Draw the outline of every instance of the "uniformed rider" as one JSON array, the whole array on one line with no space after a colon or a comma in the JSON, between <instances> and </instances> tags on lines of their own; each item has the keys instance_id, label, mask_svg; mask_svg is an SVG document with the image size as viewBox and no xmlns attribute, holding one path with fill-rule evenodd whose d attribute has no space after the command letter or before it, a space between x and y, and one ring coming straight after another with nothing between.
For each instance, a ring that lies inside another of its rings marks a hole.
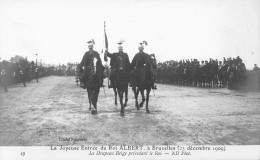
<instances>
[{"instance_id":1,"label":"uniformed rider","mask_svg":"<svg viewBox=\"0 0 260 160\"><path fill-rule=\"evenodd\" d=\"M134 57L132 61L131 66L132 71L136 72L134 73L137 78L138 81L138 79L141 75L139 74L141 74L141 70L145 63L146 64L150 64L152 67L151 60L149 55L143 51L144 49L144 45L147 45L147 42L145 41L142 42L138 44L140 44L138 48L139 50L139 51ZM157 89L154 84L154 78L153 79L153 84L152 88L155 89ZM129 84L132 85L134 84ZM152 76L154 77L154 75Z\"/></svg>"},{"instance_id":2,"label":"uniformed rider","mask_svg":"<svg viewBox=\"0 0 260 160\"><path fill-rule=\"evenodd\" d=\"M118 44L118 52L110 54L106 49L106 54L104 55L107 56L111 59L110 62L110 66L111 66L110 70L111 70L109 79L110 83L109 81L109 86L107 87L112 88L113 88L115 84L115 78L117 71L118 66L119 68L119 61L117 60L120 56L124 60L123 64L125 64L125 68L126 68L127 75L129 75L130 71L129 66L130 68L130 63L129 58L127 53L123 52L123 42L125 42L121 40ZM105 61L107 61L106 57L104 57Z\"/></svg>"},{"instance_id":3,"label":"uniformed rider","mask_svg":"<svg viewBox=\"0 0 260 160\"><path fill-rule=\"evenodd\" d=\"M90 66L92 63L93 57L97 58L97 66L100 66L102 71L101 78L101 82L100 86L103 87L104 87L103 82L104 77L105 79L104 70L105 69L104 66L102 64L99 53L98 52L94 50L94 45L95 43L93 39L87 42L89 51L85 52L84 56L83 57L81 62L78 67L79 67L80 72L82 73L82 78L81 76L80 81L83 85L82 88L85 89L86 87L86 82L88 79L87 74L87 70ZM84 70L83 68L84 66Z\"/></svg>"}]
</instances>

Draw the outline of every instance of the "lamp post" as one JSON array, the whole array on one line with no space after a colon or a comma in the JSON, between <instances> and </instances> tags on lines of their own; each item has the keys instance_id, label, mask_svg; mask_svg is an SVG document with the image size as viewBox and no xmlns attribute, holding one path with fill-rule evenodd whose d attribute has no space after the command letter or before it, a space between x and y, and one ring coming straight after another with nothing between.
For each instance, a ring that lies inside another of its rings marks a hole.
<instances>
[{"instance_id":1,"label":"lamp post","mask_svg":"<svg viewBox=\"0 0 260 160\"><path fill-rule=\"evenodd\" d=\"M36 58L36 69L37 67L37 60L38 54L37 53L35 54Z\"/></svg>"}]
</instances>

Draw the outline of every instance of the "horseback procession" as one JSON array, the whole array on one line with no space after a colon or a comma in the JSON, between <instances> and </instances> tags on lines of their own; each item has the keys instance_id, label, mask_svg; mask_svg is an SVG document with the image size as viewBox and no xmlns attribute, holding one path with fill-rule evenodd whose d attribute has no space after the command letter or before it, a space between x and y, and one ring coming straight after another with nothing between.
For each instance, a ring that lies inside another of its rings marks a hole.
<instances>
[{"instance_id":1,"label":"horseback procession","mask_svg":"<svg viewBox=\"0 0 260 160\"><path fill-rule=\"evenodd\" d=\"M182 85L206 87L227 87L230 89L235 89L245 85L246 79L246 69L245 65L240 57L231 59L231 57L226 60L224 56L223 62L212 59L200 62L196 59L176 61L168 61L161 63L157 63L156 59L154 54L148 54L144 52L144 48L148 45L148 42L144 40L138 43L138 51L130 63L130 61L127 53L123 51L125 41L121 39L118 43L118 51L114 53L110 53L108 50L108 41L105 28L105 21L104 24L104 39L105 43L104 60L107 63L110 57L110 69L106 63L106 68L103 66L102 61L98 52L94 50L95 41L92 39L87 42L89 50L85 53L81 61L77 66L76 71L76 84L80 83L80 87L87 90L89 103L89 109L92 114L97 114L97 104L100 88L103 87L105 94L105 89L103 83L105 78L108 77L108 88L112 88L114 92L114 102L117 106L117 97L118 95L121 107L120 115L124 116L128 100L128 85L132 89L135 99L135 106L138 111L145 104L147 113L150 113L148 105L149 101L149 96L152 89L157 89L155 83L164 83ZM141 102L138 104L138 98L139 92L141 95ZM107 74L109 70L111 74Z\"/></svg>"},{"instance_id":2,"label":"horseback procession","mask_svg":"<svg viewBox=\"0 0 260 160\"><path fill-rule=\"evenodd\" d=\"M123 52L123 45L124 41L122 39L118 44L118 52L112 53L108 51L107 46L104 55L104 61L108 61L108 56L110 59L111 72L110 73L108 87L113 88L115 96L115 105L117 105L117 94L119 98L121 108L120 113L123 117L124 115L128 100L128 86L132 87L135 97L135 106L139 111L142 106L146 100L146 112L150 113L148 106L149 100L149 96L151 89L156 89L156 86L154 84L155 80L152 68L156 68L156 64L153 59L154 55L149 55L144 52L144 46L149 44L145 41L140 42L138 48L139 52L135 55L131 64L127 53ZM89 103L89 109L92 114L97 114L97 104L99 92L101 87L104 87L103 83L105 77L105 68L102 63L100 56L98 52L94 50L95 41L93 39L87 42L89 51L86 52L83 57L77 68L80 85L82 88L87 90ZM141 103L138 103L138 97L140 91L142 98ZM144 91L146 91L146 96L144 95Z\"/></svg>"}]
</instances>

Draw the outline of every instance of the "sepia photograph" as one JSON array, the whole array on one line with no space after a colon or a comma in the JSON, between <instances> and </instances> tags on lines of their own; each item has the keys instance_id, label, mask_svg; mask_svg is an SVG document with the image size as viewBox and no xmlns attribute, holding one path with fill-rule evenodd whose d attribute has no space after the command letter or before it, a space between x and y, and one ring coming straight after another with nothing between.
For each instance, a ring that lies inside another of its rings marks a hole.
<instances>
[{"instance_id":1,"label":"sepia photograph","mask_svg":"<svg viewBox=\"0 0 260 160\"><path fill-rule=\"evenodd\" d=\"M142 155L143 159L150 149L161 155L175 155L174 150L182 151L180 146L184 146L185 150L213 150L218 146L218 150L225 151L227 146L255 146L259 149L260 141L260 7L260 0L99 0L0 0L0 147L0 159L7 160L3 150L7 147L46 147L50 150L90 150L89 156L97 145L103 151L96 151L91 155L115 155L123 153L114 151L130 150L134 152L125 153L130 159L132 155ZM192 155L188 151L179 154ZM170 152L160 152L165 149ZM260 155L259 150L255 153Z\"/></svg>"}]
</instances>

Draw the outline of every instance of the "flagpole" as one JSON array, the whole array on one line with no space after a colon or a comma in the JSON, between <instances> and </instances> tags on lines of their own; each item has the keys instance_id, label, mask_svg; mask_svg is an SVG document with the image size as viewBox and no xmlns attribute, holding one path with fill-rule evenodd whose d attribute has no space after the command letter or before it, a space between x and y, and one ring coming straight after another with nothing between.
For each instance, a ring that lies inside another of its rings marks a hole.
<instances>
[{"instance_id":1,"label":"flagpole","mask_svg":"<svg viewBox=\"0 0 260 160\"><path fill-rule=\"evenodd\" d=\"M107 52L106 52L108 49L108 45L106 33L106 25L104 20L104 31L105 45L106 51L105 49L104 59L106 62L106 71L107 77L108 89L109 87L109 81L108 68L109 68L107 64Z\"/></svg>"}]
</instances>

